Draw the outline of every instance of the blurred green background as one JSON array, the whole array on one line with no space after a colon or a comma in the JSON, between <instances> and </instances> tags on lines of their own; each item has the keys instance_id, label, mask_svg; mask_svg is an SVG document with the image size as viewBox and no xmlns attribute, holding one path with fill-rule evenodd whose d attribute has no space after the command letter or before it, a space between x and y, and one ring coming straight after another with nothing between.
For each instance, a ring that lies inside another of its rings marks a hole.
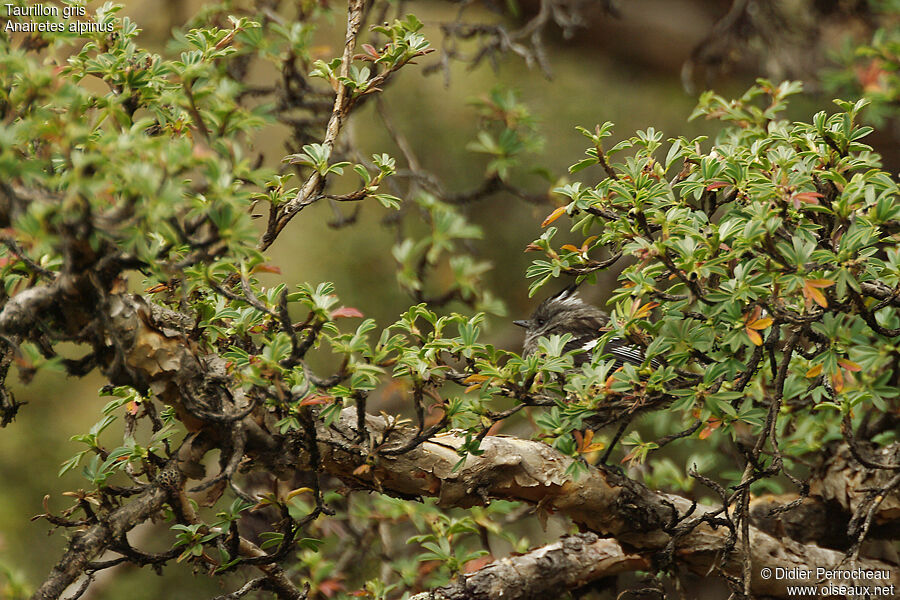
<instances>
[{"instance_id":1,"label":"blurred green background","mask_svg":"<svg viewBox=\"0 0 900 600\"><path fill-rule=\"evenodd\" d=\"M453 62L448 85L440 71L424 77L423 68L437 60L436 54L425 58L419 68L406 68L383 95L387 110L427 170L435 174L451 192L473 189L482 179L487 159L464 149L477 132L477 110L468 103L499 84L517 91L537 119L546 144L532 162L563 179L568 166L581 158L587 142L573 127L615 122L614 141L651 126L669 136L710 134L707 122L686 122L697 96L686 92L681 80L681 65L728 9L728 2L646 0L621 3L619 17L601 15L570 42L553 35L547 42L551 77L513 57L502 57L495 70L487 61L473 70ZM34 587L63 553L65 534L49 532L47 521L28 519L43 512L42 497L49 495L49 506L57 512L70 504L59 494L80 488L84 481L76 471L56 478L61 463L81 448L69 438L96 423L105 400L96 393L104 383L98 374L79 380L43 373L30 386L13 385L18 399L26 402L15 423L0 432L0 574ZM268 254L282 272L270 281L303 282L333 281L344 305L354 306L386 327L411 300L397 285L391 250L396 233L381 223L386 212L374 203L364 206L357 225L337 231L324 224L333 217L330 206L320 201L295 219ZM532 257L522 250L541 233L540 222L555 206L547 180L525 172L516 174L516 184L534 194L547 195L548 202L538 205L500 194L465 207L468 217L483 227L484 238L473 243L478 256L494 265L485 282L507 303L508 317L489 317L486 339L498 346L519 350L522 333L511 325L511 319L528 315L536 300L528 299L524 272ZM203 598L226 592L206 576L192 577L188 567L173 564L158 578L148 569L112 569L102 574L84 598ZM143 29L141 40L151 50L164 53L170 30L181 25L202 2L124 1L124 12ZM353 117L343 135L352 135L366 153L384 152L401 157L370 104ZM425 34L436 48L442 45L437 23L452 19L457 8L444 2L414 2L406 6L427 24ZM285 154L286 132L272 125L258 135L255 150L263 152L267 163L276 166ZM744 64L737 72L705 82L724 94L740 94L758 74L756 64ZM337 2L332 25L316 33L323 57L339 55L345 23ZM170 543L167 531L148 524L131 534L132 543L151 550L162 550ZM825 95L793 101L791 117L804 118L830 103ZM585 291L589 298L602 303L607 284ZM262 72L253 76L261 81L273 74Z\"/></svg>"}]
</instances>

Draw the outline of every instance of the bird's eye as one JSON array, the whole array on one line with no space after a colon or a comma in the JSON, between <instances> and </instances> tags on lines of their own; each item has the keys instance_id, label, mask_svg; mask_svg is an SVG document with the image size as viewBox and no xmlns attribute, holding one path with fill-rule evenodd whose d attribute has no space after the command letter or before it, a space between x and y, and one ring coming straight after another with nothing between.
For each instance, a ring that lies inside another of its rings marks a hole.
<instances>
[{"instance_id":1,"label":"bird's eye","mask_svg":"<svg viewBox=\"0 0 900 600\"><path fill-rule=\"evenodd\" d=\"M541 318L536 318L538 319L535 319L536 324L538 327L542 327L546 322L545 319Z\"/></svg>"}]
</instances>

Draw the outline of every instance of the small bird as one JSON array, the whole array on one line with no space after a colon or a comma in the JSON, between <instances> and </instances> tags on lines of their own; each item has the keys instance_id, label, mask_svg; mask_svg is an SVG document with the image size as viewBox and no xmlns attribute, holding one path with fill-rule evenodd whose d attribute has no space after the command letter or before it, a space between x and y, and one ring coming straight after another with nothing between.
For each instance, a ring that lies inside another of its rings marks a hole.
<instances>
[{"instance_id":1,"label":"small bird","mask_svg":"<svg viewBox=\"0 0 900 600\"><path fill-rule=\"evenodd\" d=\"M564 352L581 349L587 352L575 355L575 365L579 366L591 360L590 350L596 346L605 332L600 330L611 321L607 313L585 302L578 296L575 286L569 286L558 293L544 300L536 309L529 319L513 321L515 325L525 328L524 355L530 355L537 351L539 338L570 333L573 337L563 348ZM643 349L619 338L612 338L603 349L603 353L611 355L615 361L615 370L627 363L640 366L646 361ZM652 358L649 363L654 368L660 366L660 362Z\"/></svg>"}]
</instances>

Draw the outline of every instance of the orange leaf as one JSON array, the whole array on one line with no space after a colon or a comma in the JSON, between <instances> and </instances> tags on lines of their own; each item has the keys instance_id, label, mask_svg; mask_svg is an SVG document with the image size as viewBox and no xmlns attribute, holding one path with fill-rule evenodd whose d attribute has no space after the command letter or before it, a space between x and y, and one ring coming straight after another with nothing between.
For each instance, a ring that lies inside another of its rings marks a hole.
<instances>
[{"instance_id":1,"label":"orange leaf","mask_svg":"<svg viewBox=\"0 0 900 600\"><path fill-rule=\"evenodd\" d=\"M835 284L834 280L826 279L812 279L810 280L806 280L806 284L813 288L826 288L831 286Z\"/></svg>"},{"instance_id":2,"label":"orange leaf","mask_svg":"<svg viewBox=\"0 0 900 600\"><path fill-rule=\"evenodd\" d=\"M584 435L584 443L589 446L592 442L594 436L594 432L595 431L587 429Z\"/></svg>"},{"instance_id":3,"label":"orange leaf","mask_svg":"<svg viewBox=\"0 0 900 600\"><path fill-rule=\"evenodd\" d=\"M805 282L802 292L805 298L814 302L824 308L828 306L827 300L823 293L817 288L812 286L809 281Z\"/></svg>"},{"instance_id":4,"label":"orange leaf","mask_svg":"<svg viewBox=\"0 0 900 600\"><path fill-rule=\"evenodd\" d=\"M319 405L326 404L330 403L334 398L329 395L312 395L314 396L309 396L300 401L299 406Z\"/></svg>"},{"instance_id":5,"label":"orange leaf","mask_svg":"<svg viewBox=\"0 0 900 600\"><path fill-rule=\"evenodd\" d=\"M858 372L862 370L862 367L858 364L848 359L844 359L842 358L837 361L839 364L849 371L854 372Z\"/></svg>"},{"instance_id":6,"label":"orange leaf","mask_svg":"<svg viewBox=\"0 0 900 600\"><path fill-rule=\"evenodd\" d=\"M753 344L757 346L761 346L763 344L763 340L761 336L754 330L749 327L745 328L745 332L748 336Z\"/></svg>"},{"instance_id":7,"label":"orange leaf","mask_svg":"<svg viewBox=\"0 0 900 600\"><path fill-rule=\"evenodd\" d=\"M486 434L488 436L493 436L498 435L499 430L501 429L505 421L501 419L491 425L488 430Z\"/></svg>"},{"instance_id":8,"label":"orange leaf","mask_svg":"<svg viewBox=\"0 0 900 600\"><path fill-rule=\"evenodd\" d=\"M754 322L760 319L762 312L762 308L758 305L753 307L753 311L744 315L745 323L749 323Z\"/></svg>"},{"instance_id":9,"label":"orange leaf","mask_svg":"<svg viewBox=\"0 0 900 600\"><path fill-rule=\"evenodd\" d=\"M826 297L818 289L814 288L810 288L810 295L813 301L814 301L825 309L828 305Z\"/></svg>"},{"instance_id":10,"label":"orange leaf","mask_svg":"<svg viewBox=\"0 0 900 600\"><path fill-rule=\"evenodd\" d=\"M571 244L564 244L561 248L561 249L570 251L578 253L582 250L578 248Z\"/></svg>"},{"instance_id":11,"label":"orange leaf","mask_svg":"<svg viewBox=\"0 0 900 600\"><path fill-rule=\"evenodd\" d=\"M833 387L836 392L841 392L844 387L844 380L842 372L838 369L832 376L832 381Z\"/></svg>"},{"instance_id":12,"label":"orange leaf","mask_svg":"<svg viewBox=\"0 0 900 600\"><path fill-rule=\"evenodd\" d=\"M576 435L576 439L578 442L578 452L584 454L598 451L605 448L605 444L601 442L593 443L594 431L589 429L585 432L583 440L579 440L580 432L572 432Z\"/></svg>"},{"instance_id":13,"label":"orange leaf","mask_svg":"<svg viewBox=\"0 0 900 600\"><path fill-rule=\"evenodd\" d=\"M816 192L803 192L794 194L793 199L797 201L814 204L819 204L818 199L825 197L821 194Z\"/></svg>"},{"instance_id":14,"label":"orange leaf","mask_svg":"<svg viewBox=\"0 0 900 600\"><path fill-rule=\"evenodd\" d=\"M165 291L170 288L169 287L168 283L159 283L144 290L144 293L153 294Z\"/></svg>"},{"instance_id":15,"label":"orange leaf","mask_svg":"<svg viewBox=\"0 0 900 600\"><path fill-rule=\"evenodd\" d=\"M614 373L610 375L609 375L604 384L605 391L610 392L615 381L614 374Z\"/></svg>"},{"instance_id":16,"label":"orange leaf","mask_svg":"<svg viewBox=\"0 0 900 600\"><path fill-rule=\"evenodd\" d=\"M490 555L486 555L466 562L462 570L463 573L473 573L481 569L494 560L494 558Z\"/></svg>"},{"instance_id":17,"label":"orange leaf","mask_svg":"<svg viewBox=\"0 0 900 600\"><path fill-rule=\"evenodd\" d=\"M550 224L556 220L566 212L566 206L561 206L556 209L541 223L541 227L545 227Z\"/></svg>"},{"instance_id":18,"label":"orange leaf","mask_svg":"<svg viewBox=\"0 0 900 600\"><path fill-rule=\"evenodd\" d=\"M762 330L767 328L772 325L773 321L772 317L767 317L755 320L747 325L748 328L756 330Z\"/></svg>"},{"instance_id":19,"label":"orange leaf","mask_svg":"<svg viewBox=\"0 0 900 600\"><path fill-rule=\"evenodd\" d=\"M358 309L351 307L342 307L332 311L331 316L332 319L343 318L360 318L364 316Z\"/></svg>"},{"instance_id":20,"label":"orange leaf","mask_svg":"<svg viewBox=\"0 0 900 600\"><path fill-rule=\"evenodd\" d=\"M706 426L700 433L698 437L702 440L707 438L717 429L722 425L722 421L714 417L710 417L707 422Z\"/></svg>"},{"instance_id":21,"label":"orange leaf","mask_svg":"<svg viewBox=\"0 0 900 600\"><path fill-rule=\"evenodd\" d=\"M278 266L266 264L262 264L255 266L252 270L253 273L262 272L277 274L281 274L281 270Z\"/></svg>"},{"instance_id":22,"label":"orange leaf","mask_svg":"<svg viewBox=\"0 0 900 600\"><path fill-rule=\"evenodd\" d=\"M823 369L823 364L820 363L814 366L807 371L805 375L808 378L813 378L818 376L822 373Z\"/></svg>"},{"instance_id":23,"label":"orange leaf","mask_svg":"<svg viewBox=\"0 0 900 600\"><path fill-rule=\"evenodd\" d=\"M353 470L352 475L363 475L371 471L371 465L364 463Z\"/></svg>"},{"instance_id":24,"label":"orange leaf","mask_svg":"<svg viewBox=\"0 0 900 600\"><path fill-rule=\"evenodd\" d=\"M637 303L634 308L634 318L641 318L647 316L651 310L659 306L659 303L655 302L650 302L638 308Z\"/></svg>"},{"instance_id":25,"label":"orange leaf","mask_svg":"<svg viewBox=\"0 0 900 600\"><path fill-rule=\"evenodd\" d=\"M539 245L531 243L529 243L526 247L524 251L525 252L542 251L542 249Z\"/></svg>"},{"instance_id":26,"label":"orange leaf","mask_svg":"<svg viewBox=\"0 0 900 600\"><path fill-rule=\"evenodd\" d=\"M463 383L467 384L480 383L485 381L489 379L489 377L485 375L481 374L472 374L464 379Z\"/></svg>"},{"instance_id":27,"label":"orange leaf","mask_svg":"<svg viewBox=\"0 0 900 600\"><path fill-rule=\"evenodd\" d=\"M572 434L576 442L576 448L580 450L584 445L584 436L580 430L573 430Z\"/></svg>"}]
</instances>

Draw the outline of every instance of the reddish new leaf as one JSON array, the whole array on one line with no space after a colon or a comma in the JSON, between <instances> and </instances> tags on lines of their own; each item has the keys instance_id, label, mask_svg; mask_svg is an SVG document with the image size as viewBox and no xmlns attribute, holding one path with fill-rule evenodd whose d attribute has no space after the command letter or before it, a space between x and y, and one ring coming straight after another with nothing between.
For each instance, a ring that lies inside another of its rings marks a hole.
<instances>
[{"instance_id":1,"label":"reddish new leaf","mask_svg":"<svg viewBox=\"0 0 900 600\"><path fill-rule=\"evenodd\" d=\"M364 315L358 309L351 307L342 307L335 310L331 312L331 319L344 318L362 318Z\"/></svg>"},{"instance_id":2,"label":"reddish new leaf","mask_svg":"<svg viewBox=\"0 0 900 600\"><path fill-rule=\"evenodd\" d=\"M277 274L281 274L281 270L278 266L267 264L261 264L254 267L252 271L255 273L261 272Z\"/></svg>"},{"instance_id":3,"label":"reddish new leaf","mask_svg":"<svg viewBox=\"0 0 900 600\"><path fill-rule=\"evenodd\" d=\"M300 401L299 406L319 405L328 404L332 402L334 398L329 395L313 395L307 397Z\"/></svg>"},{"instance_id":4,"label":"reddish new leaf","mask_svg":"<svg viewBox=\"0 0 900 600\"><path fill-rule=\"evenodd\" d=\"M707 422L706 426L700 433L698 437L702 440L707 438L717 429L722 425L722 421L714 417L710 417Z\"/></svg>"},{"instance_id":5,"label":"reddish new leaf","mask_svg":"<svg viewBox=\"0 0 900 600\"><path fill-rule=\"evenodd\" d=\"M838 359L838 363L847 370L851 372L860 372L862 369L861 365L847 359Z\"/></svg>"}]
</instances>

